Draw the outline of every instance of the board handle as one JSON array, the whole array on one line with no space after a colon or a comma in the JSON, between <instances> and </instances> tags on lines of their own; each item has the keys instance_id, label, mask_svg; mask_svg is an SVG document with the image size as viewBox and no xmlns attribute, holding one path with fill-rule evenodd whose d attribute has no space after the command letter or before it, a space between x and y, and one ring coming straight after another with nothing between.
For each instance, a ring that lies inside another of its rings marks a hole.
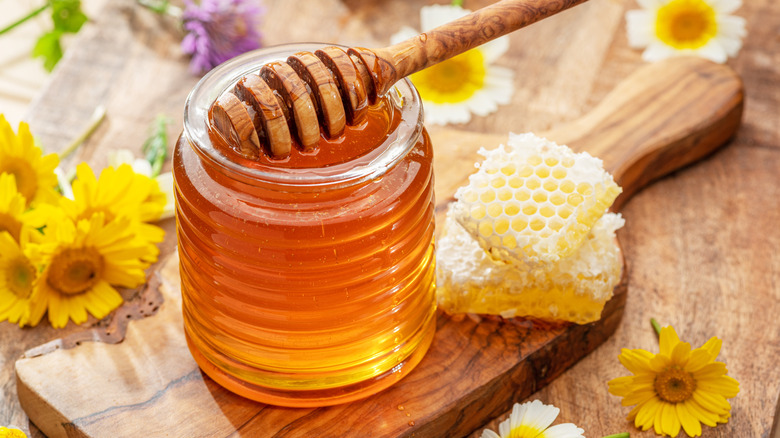
<instances>
[{"instance_id":1,"label":"board handle","mask_svg":"<svg viewBox=\"0 0 780 438\"><path fill-rule=\"evenodd\" d=\"M690 57L669 59L642 67L622 82L585 116L570 123L540 135L561 144L565 144L577 151L585 150L604 161L604 168L611 173L623 190L612 208L616 211L635 193L650 182L701 159L716 150L734 135L741 123L744 103L744 89L740 78L730 67L699 58Z\"/></svg>"}]
</instances>

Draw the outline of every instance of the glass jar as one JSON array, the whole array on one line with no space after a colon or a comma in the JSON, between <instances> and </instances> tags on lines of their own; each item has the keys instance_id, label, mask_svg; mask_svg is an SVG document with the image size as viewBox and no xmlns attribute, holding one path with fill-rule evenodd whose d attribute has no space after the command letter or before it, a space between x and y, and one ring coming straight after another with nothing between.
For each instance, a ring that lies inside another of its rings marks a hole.
<instances>
[{"instance_id":1,"label":"glass jar","mask_svg":"<svg viewBox=\"0 0 780 438\"><path fill-rule=\"evenodd\" d=\"M294 168L268 164L244 165L223 155L213 145L208 132L208 109L218 96L246 74L257 71L266 62L283 60L297 51L315 51L320 45L283 45L245 54L214 69L197 84L186 101L184 127L174 154L178 244L182 285L184 328L190 351L202 370L226 389L256 401L285 406L309 407L330 405L360 399L386 388L408 373L422 358L431 343L435 329L434 212L432 148L423 124L420 98L410 82L403 79L388 94L386 119L395 119L388 131L363 155L323 167Z\"/></svg>"}]
</instances>

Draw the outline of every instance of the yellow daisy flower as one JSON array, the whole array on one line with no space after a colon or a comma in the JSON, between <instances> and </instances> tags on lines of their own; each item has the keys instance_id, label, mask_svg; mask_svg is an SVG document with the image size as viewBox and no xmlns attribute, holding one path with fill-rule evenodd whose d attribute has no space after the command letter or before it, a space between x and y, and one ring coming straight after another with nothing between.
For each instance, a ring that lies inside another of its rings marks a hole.
<instances>
[{"instance_id":1,"label":"yellow daisy flower","mask_svg":"<svg viewBox=\"0 0 780 438\"><path fill-rule=\"evenodd\" d=\"M20 242L20 234L23 226L28 226L32 228L39 228L43 227L51 216L51 212L54 207L47 204L41 204L37 207L33 209L28 209L26 205L26 201L24 197L16 188L16 179L10 174L4 173L0 175L0 232L7 231L18 242Z\"/></svg>"},{"instance_id":2,"label":"yellow daisy flower","mask_svg":"<svg viewBox=\"0 0 780 438\"><path fill-rule=\"evenodd\" d=\"M627 11L626 16L629 45L635 48L644 48L643 58L648 61L656 61L674 56L689 55L703 57L719 63L725 62L728 57L736 56L742 45L741 39L746 35L745 20L741 17L729 15L741 6L743 0L636 0L643 9Z\"/></svg>"},{"instance_id":3,"label":"yellow daisy flower","mask_svg":"<svg viewBox=\"0 0 780 438\"><path fill-rule=\"evenodd\" d=\"M35 257L31 255L29 239L29 228L24 228L21 233L21 247L17 242L8 232L0 232L0 321L7 321L22 326L28 324L33 326L37 325L45 311L45 303L38 298L38 294L34 293L34 287L38 271L35 261Z\"/></svg>"},{"instance_id":4,"label":"yellow daisy flower","mask_svg":"<svg viewBox=\"0 0 780 438\"><path fill-rule=\"evenodd\" d=\"M739 382L726 375L727 370L724 363L715 361L723 343L715 336L699 348L692 350L689 343L681 342L673 328L669 326L660 330L660 352L656 355L641 349L623 349L619 357L620 362L635 375L616 378L609 382L609 393L623 397L623 406L637 405L628 414L628 420L634 420L635 425L644 431L653 427L656 434L675 437L682 429L690 436L699 436L702 432L701 423L713 427L728 420L731 407L726 399L735 397L739 391Z\"/></svg>"},{"instance_id":5,"label":"yellow daisy flower","mask_svg":"<svg viewBox=\"0 0 780 438\"><path fill-rule=\"evenodd\" d=\"M484 116L496 111L499 104L509 104L514 90L513 84L514 72L510 69L496 66L492 64L509 49L509 41L507 37L501 37L462 54L414 74L410 76L422 99L425 112L425 122L429 124L465 123L471 120L471 114ZM471 12L458 6L444 5L433 5L420 8L421 29L424 32L459 18ZM395 44L419 34L415 29L404 27L391 37L391 43Z\"/></svg>"},{"instance_id":6,"label":"yellow daisy flower","mask_svg":"<svg viewBox=\"0 0 780 438\"><path fill-rule=\"evenodd\" d=\"M27 124L22 121L19 125L18 134L14 133L10 125L2 114L0 114L0 174L6 173L14 176L18 190L24 197L28 205L36 205L40 203L57 203L57 195L55 188L57 184L57 179L54 170L60 162L57 154L49 154L43 157L41 149L35 146L32 135Z\"/></svg>"},{"instance_id":7,"label":"yellow daisy flower","mask_svg":"<svg viewBox=\"0 0 780 438\"><path fill-rule=\"evenodd\" d=\"M77 325L87 321L87 312L101 320L122 303L122 298L113 286L136 287L145 281L144 269L149 265L143 261L153 257L151 252L157 249L135 239L135 229L131 225L131 220L125 215L106 223L104 212L96 212L87 220L81 220L76 223L64 217L46 228L39 250L46 266L36 286L47 304L49 320L54 328L64 327L71 318Z\"/></svg>"},{"instance_id":8,"label":"yellow daisy flower","mask_svg":"<svg viewBox=\"0 0 780 438\"><path fill-rule=\"evenodd\" d=\"M0 438L27 438L27 435L22 431L16 428L0 427Z\"/></svg>"},{"instance_id":9,"label":"yellow daisy flower","mask_svg":"<svg viewBox=\"0 0 780 438\"><path fill-rule=\"evenodd\" d=\"M164 239L164 229L145 222L158 220L162 215L167 199L156 181L146 176L135 173L129 165L121 165L116 168L107 166L97 179L92 170L85 162L77 166L77 175L72 185L74 200L63 199L61 204L67 215L74 221L89 219L96 213L102 213L108 223L120 217L126 217L131 220L130 224L138 240L153 248L150 253L152 257L144 260L154 262L159 252L155 245Z\"/></svg>"},{"instance_id":10,"label":"yellow daisy flower","mask_svg":"<svg viewBox=\"0 0 780 438\"><path fill-rule=\"evenodd\" d=\"M489 429L484 429L481 438L584 438L584 430L571 423L560 424L550 427L560 412L560 408L550 405L546 405L538 400L521 404L515 402L510 418L499 424L499 434Z\"/></svg>"}]
</instances>

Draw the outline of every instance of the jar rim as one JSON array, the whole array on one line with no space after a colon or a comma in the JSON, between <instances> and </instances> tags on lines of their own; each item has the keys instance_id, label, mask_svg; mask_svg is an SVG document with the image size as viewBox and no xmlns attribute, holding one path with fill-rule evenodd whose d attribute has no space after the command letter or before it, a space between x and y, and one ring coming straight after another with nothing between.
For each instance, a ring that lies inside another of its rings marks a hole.
<instances>
[{"instance_id":1,"label":"jar rim","mask_svg":"<svg viewBox=\"0 0 780 438\"><path fill-rule=\"evenodd\" d=\"M327 185L347 186L378 178L400 161L410 152L422 134L423 120L423 109L418 92L407 77L398 81L388 93L401 110L401 122L380 145L368 153L345 162L322 167L308 168L291 168L272 165L250 168L234 162L213 147L208 131L208 113L211 106L221 94L230 88L247 74L258 72L264 64L275 61L283 61L291 54L302 51L313 51L325 47L339 45L318 43L295 43L268 47L245 53L223 63L208 72L195 86L186 99L184 113L184 135L201 158L206 159L229 176L244 182L271 183L278 185L302 188Z\"/></svg>"}]
</instances>

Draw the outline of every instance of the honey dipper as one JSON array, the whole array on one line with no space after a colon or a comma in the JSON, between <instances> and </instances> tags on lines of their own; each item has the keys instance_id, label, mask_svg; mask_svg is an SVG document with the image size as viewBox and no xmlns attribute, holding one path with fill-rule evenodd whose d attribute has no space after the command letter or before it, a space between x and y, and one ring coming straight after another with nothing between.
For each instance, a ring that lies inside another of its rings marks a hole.
<instances>
[{"instance_id":1,"label":"honey dipper","mask_svg":"<svg viewBox=\"0 0 780 438\"><path fill-rule=\"evenodd\" d=\"M255 159L260 155L264 144L272 158L283 158L289 155L295 138L304 151L318 146L321 126L328 139L343 134L346 123L355 124L362 122L369 105L387 92L398 80L518 29L581 3L587 0L503 0L458 19L389 47L379 49L327 47L315 52L299 52L287 58L286 62L273 62L262 66L258 73L249 74L240 79L233 89L222 94L211 107L209 114L212 126L232 148L246 158Z\"/></svg>"}]
</instances>

